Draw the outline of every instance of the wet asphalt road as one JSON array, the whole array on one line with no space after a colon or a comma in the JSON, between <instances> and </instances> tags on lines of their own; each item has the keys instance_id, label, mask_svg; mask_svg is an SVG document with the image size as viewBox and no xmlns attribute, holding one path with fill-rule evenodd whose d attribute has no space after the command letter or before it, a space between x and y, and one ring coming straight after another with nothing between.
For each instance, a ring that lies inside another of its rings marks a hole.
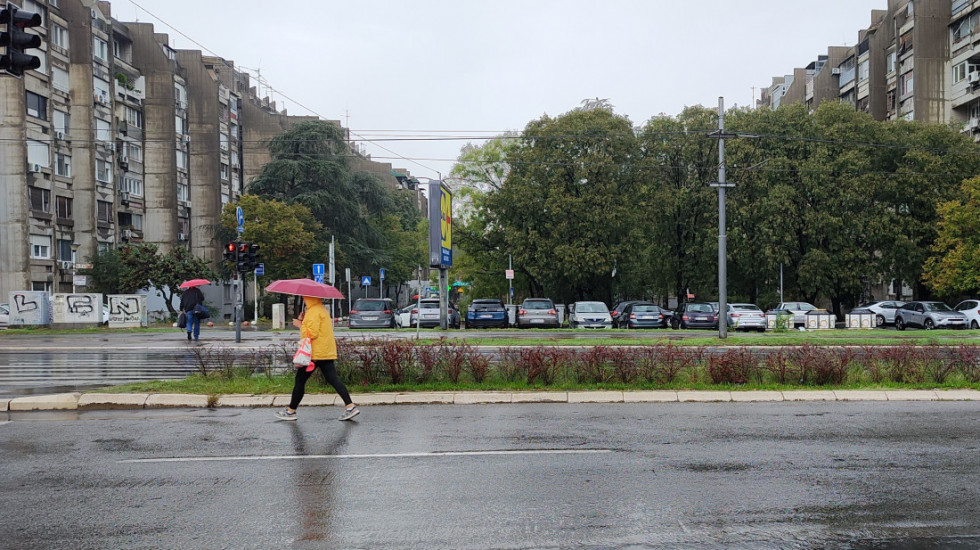
<instances>
[{"instance_id":1,"label":"wet asphalt road","mask_svg":"<svg viewBox=\"0 0 980 550\"><path fill-rule=\"evenodd\" d=\"M339 408L301 407L297 423L275 422L270 409L174 410L10 413L0 427L0 548L452 548L481 549L576 548L980 548L980 404L973 402L825 403L769 403L568 405L564 404L369 407L352 423L336 422Z\"/></svg>"}]
</instances>

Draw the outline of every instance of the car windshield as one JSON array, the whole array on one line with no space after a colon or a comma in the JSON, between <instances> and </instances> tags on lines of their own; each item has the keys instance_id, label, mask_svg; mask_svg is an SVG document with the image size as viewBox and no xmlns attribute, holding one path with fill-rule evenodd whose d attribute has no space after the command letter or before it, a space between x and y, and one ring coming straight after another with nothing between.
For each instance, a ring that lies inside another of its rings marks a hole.
<instances>
[{"instance_id":1,"label":"car windshield","mask_svg":"<svg viewBox=\"0 0 980 550\"><path fill-rule=\"evenodd\" d=\"M502 303L498 302L473 302L470 308L476 311L503 311L504 309Z\"/></svg>"},{"instance_id":2,"label":"car windshield","mask_svg":"<svg viewBox=\"0 0 980 550\"><path fill-rule=\"evenodd\" d=\"M386 303L379 301L358 301L353 308L357 311L383 311L386 307Z\"/></svg>"},{"instance_id":3,"label":"car windshield","mask_svg":"<svg viewBox=\"0 0 980 550\"><path fill-rule=\"evenodd\" d=\"M687 310L691 312L706 313L711 313L715 311L710 304L689 304Z\"/></svg>"},{"instance_id":4,"label":"car windshield","mask_svg":"<svg viewBox=\"0 0 980 550\"><path fill-rule=\"evenodd\" d=\"M576 305L576 312L581 313L606 313L609 311L604 304L597 302L583 302Z\"/></svg>"},{"instance_id":5,"label":"car windshield","mask_svg":"<svg viewBox=\"0 0 980 550\"><path fill-rule=\"evenodd\" d=\"M938 302L930 302L924 304L926 311L953 311L950 307L944 303Z\"/></svg>"},{"instance_id":6,"label":"car windshield","mask_svg":"<svg viewBox=\"0 0 980 550\"><path fill-rule=\"evenodd\" d=\"M659 307L652 305L635 305L632 310L634 312L659 312Z\"/></svg>"},{"instance_id":7,"label":"car windshield","mask_svg":"<svg viewBox=\"0 0 980 550\"><path fill-rule=\"evenodd\" d=\"M547 301L527 301L523 305L524 309L531 310L547 310L552 308L551 302Z\"/></svg>"}]
</instances>

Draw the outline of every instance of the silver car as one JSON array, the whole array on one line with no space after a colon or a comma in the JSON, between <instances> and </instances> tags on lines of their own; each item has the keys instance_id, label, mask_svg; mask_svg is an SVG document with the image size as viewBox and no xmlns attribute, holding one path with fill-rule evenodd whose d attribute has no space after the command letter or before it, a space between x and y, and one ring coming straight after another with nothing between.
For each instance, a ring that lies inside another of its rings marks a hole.
<instances>
[{"instance_id":1,"label":"silver car","mask_svg":"<svg viewBox=\"0 0 980 550\"><path fill-rule=\"evenodd\" d=\"M919 301L914 301L905 304L896 311L895 326L897 330L903 330L907 327L919 327L929 330L936 328L948 328L965 329L968 325L968 317L961 312L955 311L943 302Z\"/></svg>"},{"instance_id":2,"label":"silver car","mask_svg":"<svg viewBox=\"0 0 980 550\"><path fill-rule=\"evenodd\" d=\"M362 298L355 301L350 313L348 326L352 329L363 328L396 328L396 322L393 309L395 309L390 299L378 299Z\"/></svg>"},{"instance_id":3,"label":"silver car","mask_svg":"<svg viewBox=\"0 0 980 550\"><path fill-rule=\"evenodd\" d=\"M574 302L570 307L569 318L569 328L594 328L599 329L612 327L612 319L608 308L603 302L593 301Z\"/></svg>"},{"instance_id":4,"label":"silver car","mask_svg":"<svg viewBox=\"0 0 980 550\"><path fill-rule=\"evenodd\" d=\"M9 327L9 304L5 303L0 304L0 328L5 329Z\"/></svg>"},{"instance_id":5,"label":"silver car","mask_svg":"<svg viewBox=\"0 0 980 550\"><path fill-rule=\"evenodd\" d=\"M516 320L516 324L518 328L527 328L531 327L546 328L559 328L561 324L556 307L551 299L545 298L529 298L524 301L518 310Z\"/></svg>"},{"instance_id":6,"label":"silver car","mask_svg":"<svg viewBox=\"0 0 980 550\"><path fill-rule=\"evenodd\" d=\"M728 326L735 330L756 330L762 332L766 329L766 322L765 313L756 305L749 303L737 303L733 304L727 304L728 312Z\"/></svg>"},{"instance_id":7,"label":"silver car","mask_svg":"<svg viewBox=\"0 0 980 550\"><path fill-rule=\"evenodd\" d=\"M887 324L894 324L895 320L895 315L897 311L905 302L899 301L878 301L858 306L859 309L866 309L872 311L876 316L876 325L880 327Z\"/></svg>"},{"instance_id":8,"label":"silver car","mask_svg":"<svg viewBox=\"0 0 980 550\"><path fill-rule=\"evenodd\" d=\"M774 309L779 310L783 310L792 313L794 317L793 318L794 327L799 326L806 326L806 316L809 312L818 309L814 305L804 302L785 302L780 304Z\"/></svg>"}]
</instances>

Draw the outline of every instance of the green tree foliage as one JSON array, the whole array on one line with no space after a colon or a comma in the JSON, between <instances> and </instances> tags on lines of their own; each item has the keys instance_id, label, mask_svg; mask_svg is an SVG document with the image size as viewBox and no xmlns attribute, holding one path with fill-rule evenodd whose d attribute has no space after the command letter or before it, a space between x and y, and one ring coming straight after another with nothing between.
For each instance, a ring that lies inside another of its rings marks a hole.
<instances>
[{"instance_id":1,"label":"green tree foliage","mask_svg":"<svg viewBox=\"0 0 980 550\"><path fill-rule=\"evenodd\" d=\"M485 224L485 238L499 251L498 258L512 252L515 267L526 275L530 294L541 295L547 293L558 300L569 301L595 296L608 301L612 299L611 272L629 248L631 198L637 189L632 163L636 142L629 120L606 109L579 110L554 118L546 116L527 125L519 142L506 156L510 171L500 189L486 196L479 222Z\"/></svg>"},{"instance_id":2,"label":"green tree foliage","mask_svg":"<svg viewBox=\"0 0 980 550\"><path fill-rule=\"evenodd\" d=\"M371 219L380 217L392 207L391 195L378 178L370 174L352 171L349 164L350 150L346 143L343 129L337 125L321 121L306 121L297 124L284 133L272 139L268 145L273 159L264 166L260 175L248 185L248 192L267 199L300 204L309 209L315 219L336 236L346 253L349 264L355 271L373 271L384 262L385 236Z\"/></svg>"},{"instance_id":3,"label":"green tree foliage","mask_svg":"<svg viewBox=\"0 0 980 550\"><path fill-rule=\"evenodd\" d=\"M565 301L580 299L656 298L662 302L691 290L700 300L717 298L717 191L708 185L718 179L718 143L708 135L717 129L717 112L700 107L687 108L678 117L656 116L636 131L607 107L590 103L590 108L532 121L512 143L465 149L454 174L474 184L472 215L455 232L462 251L460 266L491 295L507 287L497 274L505 268L508 254L513 254L518 293L550 296ZM799 103L774 110L732 110L725 127L740 137L726 141L727 180L737 185L727 193L729 301L747 300L771 307L778 298L780 265L784 266L786 299L830 300L836 313L870 296L871 288L892 280L918 282L929 254L937 255L929 265L938 269L971 259L951 228L935 250L940 222L937 205L944 204L945 224L956 223L954 204L966 205L960 183L980 171L980 156L972 140L947 127L906 122L880 122L846 104L825 102L813 114ZM966 292L971 283L966 272L946 277L931 271L927 278L935 292Z\"/></svg>"},{"instance_id":4,"label":"green tree foliage","mask_svg":"<svg viewBox=\"0 0 980 550\"><path fill-rule=\"evenodd\" d=\"M157 245L147 243L107 250L87 259L94 267L79 272L90 277L89 288L97 292L108 294L130 294L153 287L160 291L164 298L169 312L174 315L176 311L171 302L174 296L182 293L178 286L186 280L197 278L214 279L214 274L206 262L194 256L184 247L174 247L165 254L161 254Z\"/></svg>"},{"instance_id":5,"label":"green tree foliage","mask_svg":"<svg viewBox=\"0 0 980 550\"><path fill-rule=\"evenodd\" d=\"M927 260L924 269L924 282L937 294L944 297L955 297L963 295L976 295L980 290L980 177L967 180L962 185L963 199L945 202L939 208L939 235L932 248L933 255Z\"/></svg>"}]
</instances>

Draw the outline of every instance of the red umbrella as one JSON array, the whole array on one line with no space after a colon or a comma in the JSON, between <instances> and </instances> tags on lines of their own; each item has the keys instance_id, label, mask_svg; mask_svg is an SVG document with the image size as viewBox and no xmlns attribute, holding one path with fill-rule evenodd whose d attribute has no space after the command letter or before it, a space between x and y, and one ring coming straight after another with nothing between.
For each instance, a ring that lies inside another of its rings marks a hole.
<instances>
[{"instance_id":1,"label":"red umbrella","mask_svg":"<svg viewBox=\"0 0 980 550\"><path fill-rule=\"evenodd\" d=\"M273 282L266 287L266 291L286 294L324 298L344 299L343 294L334 287L326 284L318 283L310 279L292 279L278 280Z\"/></svg>"},{"instance_id":2,"label":"red umbrella","mask_svg":"<svg viewBox=\"0 0 980 550\"><path fill-rule=\"evenodd\" d=\"M180 289L187 289L193 287L201 286L206 285L211 285L210 281L205 279L194 279L183 282L179 286Z\"/></svg>"}]
</instances>

